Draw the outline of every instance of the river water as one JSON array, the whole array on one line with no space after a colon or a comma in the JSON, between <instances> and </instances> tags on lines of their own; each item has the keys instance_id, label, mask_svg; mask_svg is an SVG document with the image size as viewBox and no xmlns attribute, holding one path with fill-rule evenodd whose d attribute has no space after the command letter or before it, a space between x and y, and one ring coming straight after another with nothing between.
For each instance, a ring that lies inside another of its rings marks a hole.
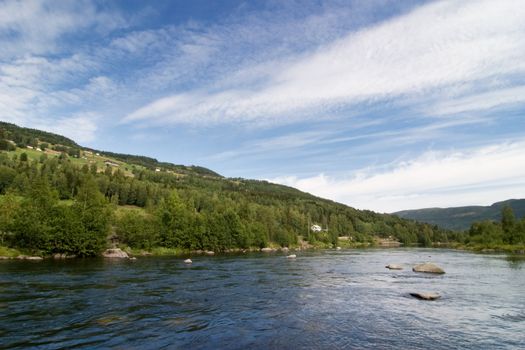
<instances>
[{"instance_id":1,"label":"river water","mask_svg":"<svg viewBox=\"0 0 525 350\"><path fill-rule=\"evenodd\" d=\"M317 349L525 349L525 260L501 255L482 255L450 250L410 249L358 250L299 252L296 259L286 259L283 254L255 254L206 257L194 256L191 266L186 266L181 258L140 258L135 261L115 261L96 259L33 262L29 261L0 261L0 347L52 349L66 348L165 349L185 348L194 349L296 349L300 348ZM411 265L431 260L445 269L447 274L438 276L411 272ZM410 297L409 292L439 292L443 297L435 301L423 301ZM383 267L389 263L404 264L405 270L391 271Z\"/></svg>"}]
</instances>

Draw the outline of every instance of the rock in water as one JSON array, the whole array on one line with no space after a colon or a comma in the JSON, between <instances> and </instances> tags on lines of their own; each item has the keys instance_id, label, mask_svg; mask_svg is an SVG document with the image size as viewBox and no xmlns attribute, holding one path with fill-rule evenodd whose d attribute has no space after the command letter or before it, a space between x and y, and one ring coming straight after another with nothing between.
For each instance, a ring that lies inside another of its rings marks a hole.
<instances>
[{"instance_id":1,"label":"rock in water","mask_svg":"<svg viewBox=\"0 0 525 350\"><path fill-rule=\"evenodd\" d=\"M111 248L113 249L108 249L102 253L102 256L106 258L129 258L128 254L120 249L118 248Z\"/></svg>"},{"instance_id":2,"label":"rock in water","mask_svg":"<svg viewBox=\"0 0 525 350\"><path fill-rule=\"evenodd\" d=\"M294 254L290 254L292 255L288 255L287 258L290 259L295 259L297 256Z\"/></svg>"},{"instance_id":3,"label":"rock in water","mask_svg":"<svg viewBox=\"0 0 525 350\"><path fill-rule=\"evenodd\" d=\"M192 260L191 259L188 259L184 260L184 263L187 264L191 264L192 262Z\"/></svg>"},{"instance_id":4,"label":"rock in water","mask_svg":"<svg viewBox=\"0 0 525 350\"><path fill-rule=\"evenodd\" d=\"M42 257L34 256L30 256L20 255L16 257L18 258L16 259L23 260L28 260L39 261L44 259Z\"/></svg>"},{"instance_id":5,"label":"rock in water","mask_svg":"<svg viewBox=\"0 0 525 350\"><path fill-rule=\"evenodd\" d=\"M444 274L445 272L443 269L434 264L430 263L423 263L425 264L420 264L413 267L413 271L416 272L432 273L437 274Z\"/></svg>"},{"instance_id":6,"label":"rock in water","mask_svg":"<svg viewBox=\"0 0 525 350\"><path fill-rule=\"evenodd\" d=\"M387 265L384 267L392 270L401 270L404 268L400 265L396 264L388 264L390 265Z\"/></svg>"},{"instance_id":7,"label":"rock in water","mask_svg":"<svg viewBox=\"0 0 525 350\"><path fill-rule=\"evenodd\" d=\"M410 295L416 298L423 300L435 300L440 298L441 297L439 294L435 293L410 293Z\"/></svg>"},{"instance_id":8,"label":"rock in water","mask_svg":"<svg viewBox=\"0 0 525 350\"><path fill-rule=\"evenodd\" d=\"M275 251L271 248L267 247L264 248L263 248L259 251L263 252L267 252L266 253Z\"/></svg>"},{"instance_id":9,"label":"rock in water","mask_svg":"<svg viewBox=\"0 0 525 350\"><path fill-rule=\"evenodd\" d=\"M336 250L341 250L342 248L338 246L337 245Z\"/></svg>"}]
</instances>

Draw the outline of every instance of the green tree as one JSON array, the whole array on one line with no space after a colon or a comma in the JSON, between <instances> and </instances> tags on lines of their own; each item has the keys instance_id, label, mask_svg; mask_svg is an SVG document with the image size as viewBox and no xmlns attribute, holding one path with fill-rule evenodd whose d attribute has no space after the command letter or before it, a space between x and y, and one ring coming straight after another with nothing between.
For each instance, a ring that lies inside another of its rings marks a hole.
<instances>
[{"instance_id":1,"label":"green tree","mask_svg":"<svg viewBox=\"0 0 525 350\"><path fill-rule=\"evenodd\" d=\"M32 184L27 197L22 202L19 208L14 215L10 230L14 235L14 240L17 246L34 250L47 250L54 229L51 225L52 220L56 213L55 209L58 201L58 194L51 188L46 180L39 179Z\"/></svg>"},{"instance_id":2,"label":"green tree","mask_svg":"<svg viewBox=\"0 0 525 350\"><path fill-rule=\"evenodd\" d=\"M13 182L17 174L15 170L5 166L0 166L0 194L5 194L6 191Z\"/></svg>"},{"instance_id":3,"label":"green tree","mask_svg":"<svg viewBox=\"0 0 525 350\"><path fill-rule=\"evenodd\" d=\"M503 230L504 236L503 238L506 243L513 244L517 243L516 226L516 219L514 213L512 209L509 205L505 205L502 209L502 213L501 226Z\"/></svg>"},{"instance_id":4,"label":"green tree","mask_svg":"<svg viewBox=\"0 0 525 350\"><path fill-rule=\"evenodd\" d=\"M150 249L158 245L159 241L159 224L156 217L148 214L142 214L135 210L131 211L127 211L116 220L116 231L120 240L124 243L134 248L146 249Z\"/></svg>"},{"instance_id":5,"label":"green tree","mask_svg":"<svg viewBox=\"0 0 525 350\"><path fill-rule=\"evenodd\" d=\"M98 191L98 187L93 178L87 177L79 188L74 203L71 207L71 213L72 221L78 223L79 229L75 232L76 234L73 240L72 251L76 254L82 256L90 256L95 255L105 248L106 244L106 238L109 232L109 227L110 219L112 214L111 209L103 195Z\"/></svg>"},{"instance_id":6,"label":"green tree","mask_svg":"<svg viewBox=\"0 0 525 350\"><path fill-rule=\"evenodd\" d=\"M157 216L158 216L161 228L161 241L164 246L171 247L186 247L191 244L191 243L187 236L189 230L191 226L191 220L188 209L185 206L178 195L177 191L173 190L168 197L161 202L157 211Z\"/></svg>"}]
</instances>

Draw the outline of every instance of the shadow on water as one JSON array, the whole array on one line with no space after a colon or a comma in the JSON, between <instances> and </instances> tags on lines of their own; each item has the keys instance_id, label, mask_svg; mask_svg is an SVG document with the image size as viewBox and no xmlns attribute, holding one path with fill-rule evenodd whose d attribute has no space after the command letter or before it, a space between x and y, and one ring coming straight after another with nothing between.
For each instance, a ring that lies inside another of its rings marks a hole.
<instances>
[{"instance_id":1,"label":"shadow on water","mask_svg":"<svg viewBox=\"0 0 525 350\"><path fill-rule=\"evenodd\" d=\"M525 267L525 255L521 254L521 255L512 254L514 255L507 255L505 260L509 263L508 264L511 269L521 269Z\"/></svg>"}]
</instances>

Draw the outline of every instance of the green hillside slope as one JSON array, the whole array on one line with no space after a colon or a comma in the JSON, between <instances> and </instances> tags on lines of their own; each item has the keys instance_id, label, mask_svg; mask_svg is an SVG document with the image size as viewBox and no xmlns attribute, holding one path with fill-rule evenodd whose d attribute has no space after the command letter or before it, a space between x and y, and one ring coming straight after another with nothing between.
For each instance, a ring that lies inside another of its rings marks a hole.
<instances>
[{"instance_id":1,"label":"green hillside slope","mask_svg":"<svg viewBox=\"0 0 525 350\"><path fill-rule=\"evenodd\" d=\"M372 244L379 238L391 237L407 244L430 245L433 241L446 242L457 238L454 233L443 230L435 226L402 219L396 216L359 210L305 193L290 187L254 180L225 178L207 168L170 164L147 157L120 154L85 148L62 136L5 123L0 123L0 244L38 251L46 254L67 253L82 255L95 255L109 243L149 250L155 248L223 251L228 249L273 246L296 246L304 240L313 245L322 246ZM317 224L324 229L316 233L309 229L312 224Z\"/></svg>"}]
</instances>

